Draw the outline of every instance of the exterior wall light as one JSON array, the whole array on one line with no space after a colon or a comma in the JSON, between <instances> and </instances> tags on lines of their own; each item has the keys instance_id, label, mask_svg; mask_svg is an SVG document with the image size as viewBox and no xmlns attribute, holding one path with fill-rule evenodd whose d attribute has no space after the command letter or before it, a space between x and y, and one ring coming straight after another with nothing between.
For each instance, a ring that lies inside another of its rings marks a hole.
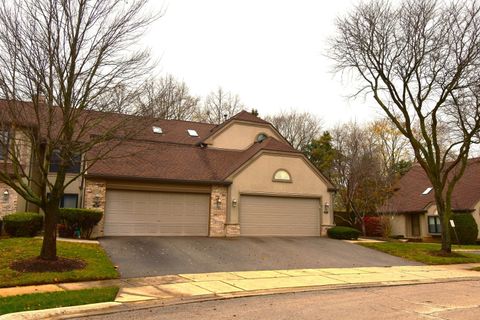
<instances>
[{"instance_id":1,"label":"exterior wall light","mask_svg":"<svg viewBox=\"0 0 480 320\"><path fill-rule=\"evenodd\" d=\"M8 201L9 197L9 195L10 195L8 190L6 189L3 193L3 201L6 201L4 202Z\"/></svg>"},{"instance_id":2,"label":"exterior wall light","mask_svg":"<svg viewBox=\"0 0 480 320\"><path fill-rule=\"evenodd\" d=\"M329 208L330 206L328 202L324 203L324 211L323 209L324 214L328 214L329 212Z\"/></svg>"},{"instance_id":3,"label":"exterior wall light","mask_svg":"<svg viewBox=\"0 0 480 320\"><path fill-rule=\"evenodd\" d=\"M234 199L232 201L232 207L237 207L237 201L238 200Z\"/></svg>"},{"instance_id":4,"label":"exterior wall light","mask_svg":"<svg viewBox=\"0 0 480 320\"><path fill-rule=\"evenodd\" d=\"M99 208L100 206L100 196L97 192L97 194L95 194L93 201L93 207L95 208Z\"/></svg>"},{"instance_id":5,"label":"exterior wall light","mask_svg":"<svg viewBox=\"0 0 480 320\"><path fill-rule=\"evenodd\" d=\"M217 209L221 209L222 199L221 201L220 196L216 196L215 203L216 203L216 207Z\"/></svg>"}]
</instances>

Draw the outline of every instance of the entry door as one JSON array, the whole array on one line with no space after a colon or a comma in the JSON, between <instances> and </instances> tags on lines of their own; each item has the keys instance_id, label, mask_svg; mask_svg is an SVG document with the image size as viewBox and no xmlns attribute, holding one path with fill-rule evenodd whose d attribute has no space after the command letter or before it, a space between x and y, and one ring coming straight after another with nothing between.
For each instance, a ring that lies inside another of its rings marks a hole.
<instances>
[{"instance_id":1,"label":"entry door","mask_svg":"<svg viewBox=\"0 0 480 320\"><path fill-rule=\"evenodd\" d=\"M411 216L411 224L412 236L415 237L420 237L421 234L420 229L420 216L417 214L415 214Z\"/></svg>"}]
</instances>

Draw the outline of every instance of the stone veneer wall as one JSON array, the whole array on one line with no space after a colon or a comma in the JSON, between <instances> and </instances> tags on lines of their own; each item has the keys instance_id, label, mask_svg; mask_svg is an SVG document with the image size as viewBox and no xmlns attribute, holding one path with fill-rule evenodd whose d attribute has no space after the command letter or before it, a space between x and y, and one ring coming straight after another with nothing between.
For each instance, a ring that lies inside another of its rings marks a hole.
<instances>
[{"instance_id":1,"label":"stone veneer wall","mask_svg":"<svg viewBox=\"0 0 480 320\"><path fill-rule=\"evenodd\" d=\"M4 216L8 214L16 212L17 210L18 194L12 188L7 185L3 183L0 183L0 217ZM5 201L3 193L4 195L5 190L7 190L9 194L7 201L6 199Z\"/></svg>"},{"instance_id":2,"label":"stone veneer wall","mask_svg":"<svg viewBox=\"0 0 480 320\"><path fill-rule=\"evenodd\" d=\"M227 215L227 211L228 191L227 187L223 186L213 185L212 187L210 203L210 216L209 237L225 237L225 226ZM217 201L220 200L220 203Z\"/></svg>"},{"instance_id":3,"label":"stone veneer wall","mask_svg":"<svg viewBox=\"0 0 480 320\"><path fill-rule=\"evenodd\" d=\"M106 187L106 182L102 180L86 180L85 183L84 204L84 208L91 209L95 209L103 211L104 215L102 219L94 229L92 235L93 238L103 236L104 232L105 209ZM94 203L96 202L95 198L98 194L98 203Z\"/></svg>"},{"instance_id":4,"label":"stone veneer wall","mask_svg":"<svg viewBox=\"0 0 480 320\"><path fill-rule=\"evenodd\" d=\"M226 236L229 237L235 237L240 236L240 225L238 224L230 224L226 225Z\"/></svg>"}]
</instances>

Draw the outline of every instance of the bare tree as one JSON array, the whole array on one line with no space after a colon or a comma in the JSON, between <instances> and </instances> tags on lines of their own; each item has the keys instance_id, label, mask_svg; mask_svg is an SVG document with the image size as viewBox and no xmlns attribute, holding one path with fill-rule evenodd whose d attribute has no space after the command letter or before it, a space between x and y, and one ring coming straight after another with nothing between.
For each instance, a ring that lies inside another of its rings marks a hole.
<instances>
[{"instance_id":1,"label":"bare tree","mask_svg":"<svg viewBox=\"0 0 480 320\"><path fill-rule=\"evenodd\" d=\"M157 118L173 120L191 120L198 111L198 105L200 98L191 95L186 84L176 79L172 75L168 75L156 80L147 82L144 87L144 90L140 96L137 105L138 110L141 114Z\"/></svg>"},{"instance_id":2,"label":"bare tree","mask_svg":"<svg viewBox=\"0 0 480 320\"><path fill-rule=\"evenodd\" d=\"M274 125L285 138L291 143L293 147L299 150L304 151L307 145L314 139L319 138L321 131L321 121L313 114L306 112L299 112L293 109L289 111L282 111L278 114L264 118Z\"/></svg>"},{"instance_id":3,"label":"bare tree","mask_svg":"<svg viewBox=\"0 0 480 320\"><path fill-rule=\"evenodd\" d=\"M337 206L341 209L345 210L347 216L354 216L353 223L361 226L363 234L366 234L365 221L365 216L375 212L378 206L382 204L386 197L388 192L387 181L382 173L382 161L378 147L374 142L371 132L365 128L360 127L357 123L350 123L344 125L338 126L331 131L333 147L335 151L331 179L338 188L337 199Z\"/></svg>"},{"instance_id":4,"label":"bare tree","mask_svg":"<svg viewBox=\"0 0 480 320\"><path fill-rule=\"evenodd\" d=\"M480 9L477 1L457 1L446 3L433 0L404 0L397 7L385 0L379 0L360 4L346 16L338 18L336 23L337 33L331 43L331 57L336 61L336 71L351 72L363 85L359 92L370 94L392 122L409 141L417 162L422 166L432 185L437 209L442 222L442 252L451 253L451 238L449 230L449 222L452 206L451 202L453 190L464 172L472 145L479 142L475 137L480 129L479 95L480 59ZM448 146L442 149L439 134L440 123L448 127Z\"/></svg>"},{"instance_id":5,"label":"bare tree","mask_svg":"<svg viewBox=\"0 0 480 320\"><path fill-rule=\"evenodd\" d=\"M8 161L1 162L0 181L10 186L23 198L43 210L45 225L40 259L56 260L56 225L60 202L66 187L82 175L98 160L104 158L125 139L141 128L141 118L117 114L121 111L128 112L132 102L139 96L136 90L152 67L148 51L133 50L139 38L150 24L160 16L147 9L147 0L115 1L91 0L72 1L60 0L13 0L1 2L0 9L0 91L3 98L0 118L2 131L10 136L2 146ZM49 167L54 162L57 168L55 178L49 181ZM80 169L74 175L66 175L74 165ZM84 159L82 168L77 164L81 155ZM122 97L118 99L119 91Z\"/></svg>"},{"instance_id":6,"label":"bare tree","mask_svg":"<svg viewBox=\"0 0 480 320\"><path fill-rule=\"evenodd\" d=\"M219 124L241 111L245 107L240 100L239 96L230 92L226 92L223 88L219 87L218 89L214 91L207 95L203 103L202 107L197 114L195 118L199 121L206 122L214 124Z\"/></svg>"}]
</instances>

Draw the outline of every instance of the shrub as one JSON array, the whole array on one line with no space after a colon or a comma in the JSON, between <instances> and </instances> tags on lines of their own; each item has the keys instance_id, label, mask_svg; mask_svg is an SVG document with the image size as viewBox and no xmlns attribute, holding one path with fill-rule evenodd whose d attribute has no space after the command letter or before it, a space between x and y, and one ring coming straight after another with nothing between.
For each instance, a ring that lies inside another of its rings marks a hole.
<instances>
[{"instance_id":1,"label":"shrub","mask_svg":"<svg viewBox=\"0 0 480 320\"><path fill-rule=\"evenodd\" d=\"M382 227L382 222L381 217L373 216L365 216L363 219L365 226L366 236L376 237L380 237L383 236Z\"/></svg>"},{"instance_id":2,"label":"shrub","mask_svg":"<svg viewBox=\"0 0 480 320\"><path fill-rule=\"evenodd\" d=\"M341 226L337 226L327 230L327 233L330 238L337 239L345 239L350 240L352 239L357 240L361 233L359 230L353 228Z\"/></svg>"},{"instance_id":3,"label":"shrub","mask_svg":"<svg viewBox=\"0 0 480 320\"><path fill-rule=\"evenodd\" d=\"M79 229L81 237L85 239L90 239L93 229L103 217L103 212L98 210L87 209L73 208L60 208L58 220L61 224L65 225L65 234L68 235L73 236L76 229Z\"/></svg>"},{"instance_id":4,"label":"shrub","mask_svg":"<svg viewBox=\"0 0 480 320\"><path fill-rule=\"evenodd\" d=\"M4 226L5 232L9 235L13 237L32 237L38 234L42 230L43 224L43 217L40 213L24 212L6 215L4 218Z\"/></svg>"},{"instance_id":5,"label":"shrub","mask_svg":"<svg viewBox=\"0 0 480 320\"><path fill-rule=\"evenodd\" d=\"M477 239L478 233L478 227L473 216L469 213L456 213L451 216L451 219L454 220L456 233L458 237L458 242L454 232L451 227L451 237L453 242L457 242L460 244L475 244Z\"/></svg>"}]
</instances>

